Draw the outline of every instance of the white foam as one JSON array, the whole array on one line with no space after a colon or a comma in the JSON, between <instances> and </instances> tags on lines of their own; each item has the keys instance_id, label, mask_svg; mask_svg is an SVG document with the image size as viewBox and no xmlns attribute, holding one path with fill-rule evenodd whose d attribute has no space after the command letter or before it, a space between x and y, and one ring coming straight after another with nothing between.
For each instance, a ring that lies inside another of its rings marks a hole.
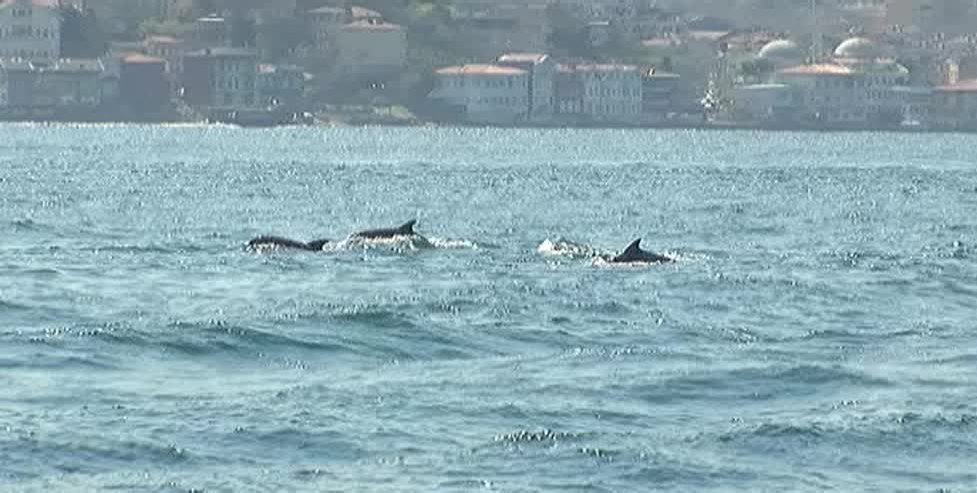
<instances>
[{"instance_id":1,"label":"white foam","mask_svg":"<svg viewBox=\"0 0 977 493\"><path fill-rule=\"evenodd\" d=\"M537 252L542 255L553 257L566 257L573 258L590 257L597 254L596 250L587 245L580 244L560 238L555 240L545 239L537 248Z\"/></svg>"}]
</instances>

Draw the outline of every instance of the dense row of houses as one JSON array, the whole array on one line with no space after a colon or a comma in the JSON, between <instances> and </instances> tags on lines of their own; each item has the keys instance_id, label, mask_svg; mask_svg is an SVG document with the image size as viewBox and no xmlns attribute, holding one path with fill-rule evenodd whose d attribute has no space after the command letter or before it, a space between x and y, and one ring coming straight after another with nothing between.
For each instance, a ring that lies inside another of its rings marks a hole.
<instances>
[{"instance_id":1,"label":"dense row of houses","mask_svg":"<svg viewBox=\"0 0 977 493\"><path fill-rule=\"evenodd\" d=\"M696 119L748 125L856 128L891 126L977 129L977 35L922 32L919 28L938 8L915 9L913 0L836 0L814 4L831 5L844 21L792 39L788 32L732 28L728 22L714 18L689 19L660 7L657 0L454 0L444 11L452 26L480 56L486 62L439 67L429 74L434 86L427 97L438 118L478 124L517 125L633 125L681 124ZM256 41L242 45L235 29L241 10L213 10L219 3L191 0L0 0L0 116L50 112L59 108L74 111L115 109L135 114L159 115L182 103L202 114L243 110L304 109L309 94L324 94L343 83L356 88L382 88L408 71L408 29L385 19L382 13L341 0L279 0L250 3L246 10ZM108 26L122 28L134 17L178 23L181 34L149 35L137 42L114 42L99 60L62 57L62 9L71 6L96 13ZM554 9L580 21L588 58L550 56ZM592 55L612 42L689 57L680 76L663 54L659 66L623 64L614 57ZM286 19L299 22L309 31L283 62L261 38L274 31L261 28ZM835 39L836 48L824 52L825 39ZM309 66L326 67L311 76ZM752 72L738 69L746 61Z\"/></svg>"},{"instance_id":2,"label":"dense row of houses","mask_svg":"<svg viewBox=\"0 0 977 493\"><path fill-rule=\"evenodd\" d=\"M787 40L774 40L759 51L758 58L772 69L764 82L737 86L733 89L731 119L738 122L777 126L790 125L848 128L888 127L977 128L977 117L973 110L977 105L977 73L965 74L961 80L959 66L948 60L951 69L939 68L936 84L930 84L934 77L914 80L911 71L875 41L862 37L853 37L839 44L830 56L806 63L804 51L794 42Z\"/></svg>"},{"instance_id":3,"label":"dense row of houses","mask_svg":"<svg viewBox=\"0 0 977 493\"><path fill-rule=\"evenodd\" d=\"M473 64L441 68L435 72L435 87L429 97L457 120L473 123L508 124L606 124L635 125L661 122L677 108L673 98L679 79L675 74L658 73L653 69L641 69L635 65L558 62L547 54L527 53L502 54L493 64Z\"/></svg>"},{"instance_id":4,"label":"dense row of houses","mask_svg":"<svg viewBox=\"0 0 977 493\"><path fill-rule=\"evenodd\" d=\"M62 9L69 4L110 16L119 5L106 0L0 0L0 116L49 115L55 110L76 114L84 111L156 115L171 109L176 100L207 114L214 111L279 108L300 110L310 75L296 65L263 63L266 58L258 47L232 47L232 21L214 12L186 22L189 28L185 36L151 35L139 42L112 42L106 55L98 59L70 59L61 56ZM304 20L315 27L316 45L307 48L328 57L347 78L386 77L400 72L406 64L407 48L406 29L386 21L379 12L359 7L338 8L310 2ZM131 7L162 19L193 15L195 2L180 0L132 0ZM293 16L304 7L301 0L272 2L258 14L258 21L276 16Z\"/></svg>"}]
</instances>

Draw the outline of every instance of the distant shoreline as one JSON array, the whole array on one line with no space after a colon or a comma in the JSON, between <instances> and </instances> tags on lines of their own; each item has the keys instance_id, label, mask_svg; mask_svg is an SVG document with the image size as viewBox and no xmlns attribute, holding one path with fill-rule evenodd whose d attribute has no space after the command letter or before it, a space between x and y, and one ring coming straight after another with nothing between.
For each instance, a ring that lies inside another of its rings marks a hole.
<instances>
[{"instance_id":1,"label":"distant shoreline","mask_svg":"<svg viewBox=\"0 0 977 493\"><path fill-rule=\"evenodd\" d=\"M0 124L69 125L82 125L201 126L226 127L249 129L259 129L304 127L335 128L380 127L403 128L470 128L558 130L576 129L583 130L694 130L711 131L715 130L816 133L896 133L919 134L977 134L977 128L915 127L824 127L801 125L780 126L730 122L718 122L695 124L690 123L630 124L592 123L556 124L483 124L419 120L398 122L384 121L344 121L340 120L324 121L307 124L291 124L264 126L252 126L195 119L158 119L64 118L54 119L0 118Z\"/></svg>"}]
</instances>

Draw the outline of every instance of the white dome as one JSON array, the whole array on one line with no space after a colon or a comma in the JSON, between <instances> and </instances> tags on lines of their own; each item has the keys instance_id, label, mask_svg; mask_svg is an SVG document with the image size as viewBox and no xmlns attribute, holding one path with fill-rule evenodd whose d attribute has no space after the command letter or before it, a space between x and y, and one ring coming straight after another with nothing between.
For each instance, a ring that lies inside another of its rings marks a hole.
<instances>
[{"instance_id":1,"label":"white dome","mask_svg":"<svg viewBox=\"0 0 977 493\"><path fill-rule=\"evenodd\" d=\"M874 60L882 57L882 51L875 42L865 38L855 37L847 40L841 43L834 52L834 56L838 58Z\"/></svg>"},{"instance_id":2,"label":"white dome","mask_svg":"<svg viewBox=\"0 0 977 493\"><path fill-rule=\"evenodd\" d=\"M796 58L800 59L804 57L803 51L795 42L784 39L768 42L758 53L758 58L771 58L792 59Z\"/></svg>"},{"instance_id":3,"label":"white dome","mask_svg":"<svg viewBox=\"0 0 977 493\"><path fill-rule=\"evenodd\" d=\"M782 39L769 42L758 52L757 59L769 61L775 66L780 67L794 65L802 63L805 57L804 51L794 42L789 40Z\"/></svg>"}]
</instances>

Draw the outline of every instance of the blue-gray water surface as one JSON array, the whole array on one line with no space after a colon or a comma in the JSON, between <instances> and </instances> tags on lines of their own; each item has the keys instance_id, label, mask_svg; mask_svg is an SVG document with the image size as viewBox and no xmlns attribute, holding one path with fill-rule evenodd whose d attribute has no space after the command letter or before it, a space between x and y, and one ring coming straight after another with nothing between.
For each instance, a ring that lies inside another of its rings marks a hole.
<instances>
[{"instance_id":1,"label":"blue-gray water surface","mask_svg":"<svg viewBox=\"0 0 977 493\"><path fill-rule=\"evenodd\" d=\"M844 133L355 128L247 130L221 126L0 126L0 490L5 491L917 491L977 491L977 136ZM359 229L396 225L413 218L434 248L351 248L320 252L252 252L242 246L257 234L340 239ZM584 257L548 255L539 246L560 239L610 254L640 236L646 248L678 259L667 266L608 266Z\"/></svg>"}]
</instances>

